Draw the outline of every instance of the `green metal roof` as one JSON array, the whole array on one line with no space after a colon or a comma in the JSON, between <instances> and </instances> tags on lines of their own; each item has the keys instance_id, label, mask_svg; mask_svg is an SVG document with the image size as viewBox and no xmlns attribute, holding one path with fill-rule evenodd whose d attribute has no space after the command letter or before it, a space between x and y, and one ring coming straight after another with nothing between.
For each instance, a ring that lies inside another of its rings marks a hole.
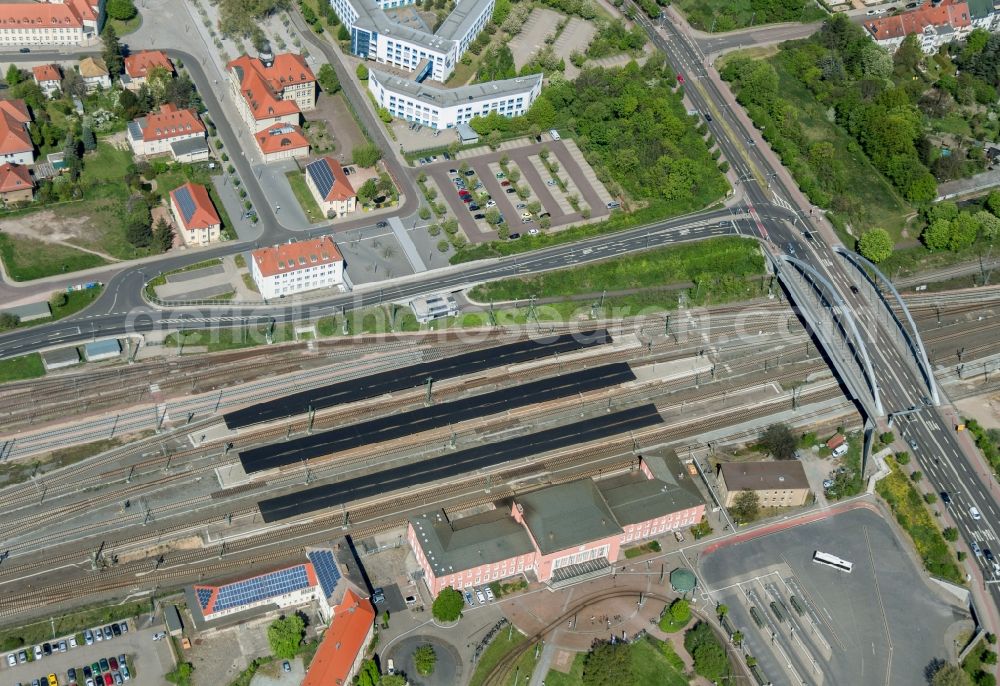
<instances>
[{"instance_id":1,"label":"green metal roof","mask_svg":"<svg viewBox=\"0 0 1000 686\"><path fill-rule=\"evenodd\" d=\"M687 568L679 567L672 571L669 577L671 586L673 590L679 593L689 593L693 591L697 585L697 579L694 573Z\"/></svg>"},{"instance_id":2,"label":"green metal roof","mask_svg":"<svg viewBox=\"0 0 1000 686\"><path fill-rule=\"evenodd\" d=\"M611 510L618 524L623 526L642 522L696 506L703 502L700 497L675 482L671 484L657 479L648 479L643 473L636 471L596 482L597 486Z\"/></svg>"},{"instance_id":3,"label":"green metal roof","mask_svg":"<svg viewBox=\"0 0 1000 686\"><path fill-rule=\"evenodd\" d=\"M420 541L425 556L437 577L485 564L491 564L519 555L533 552L534 548L525 529L511 517L506 510L498 509L450 521L442 510L419 515L410 520Z\"/></svg>"},{"instance_id":4,"label":"green metal roof","mask_svg":"<svg viewBox=\"0 0 1000 686\"><path fill-rule=\"evenodd\" d=\"M624 533L594 482L589 478L546 488L517 497L516 502L522 509L524 521L542 554L549 554L614 535Z\"/></svg>"}]
</instances>

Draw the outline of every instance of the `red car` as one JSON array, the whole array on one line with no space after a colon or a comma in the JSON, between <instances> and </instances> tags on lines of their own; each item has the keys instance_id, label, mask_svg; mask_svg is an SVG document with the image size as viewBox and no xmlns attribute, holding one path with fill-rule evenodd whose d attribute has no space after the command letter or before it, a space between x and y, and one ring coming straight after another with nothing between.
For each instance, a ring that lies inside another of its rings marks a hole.
<instances>
[{"instance_id":1,"label":"red car","mask_svg":"<svg viewBox=\"0 0 1000 686\"><path fill-rule=\"evenodd\" d=\"M466 190L459 190L459 195L463 197L470 196L472 196L470 192Z\"/></svg>"},{"instance_id":2,"label":"red car","mask_svg":"<svg viewBox=\"0 0 1000 686\"><path fill-rule=\"evenodd\" d=\"M510 181L505 180L503 181L502 181L500 185L506 187L506 186L510 186Z\"/></svg>"},{"instance_id":3,"label":"red car","mask_svg":"<svg viewBox=\"0 0 1000 686\"><path fill-rule=\"evenodd\" d=\"M685 80L682 74L677 74L676 78L678 83L683 84L685 83Z\"/></svg>"},{"instance_id":4,"label":"red car","mask_svg":"<svg viewBox=\"0 0 1000 686\"><path fill-rule=\"evenodd\" d=\"M103 674L104 684L106 686L113 686L114 682L113 678L110 672Z\"/></svg>"}]
</instances>

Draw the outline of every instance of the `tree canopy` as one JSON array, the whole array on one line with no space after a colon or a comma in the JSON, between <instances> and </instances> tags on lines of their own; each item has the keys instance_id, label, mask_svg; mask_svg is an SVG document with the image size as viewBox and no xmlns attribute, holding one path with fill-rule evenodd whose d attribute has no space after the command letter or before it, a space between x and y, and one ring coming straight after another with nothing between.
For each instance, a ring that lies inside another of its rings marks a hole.
<instances>
[{"instance_id":1,"label":"tree canopy","mask_svg":"<svg viewBox=\"0 0 1000 686\"><path fill-rule=\"evenodd\" d=\"M373 167L381 157L381 152L375 144L368 142L352 149L352 162L361 167Z\"/></svg>"},{"instance_id":2,"label":"tree canopy","mask_svg":"<svg viewBox=\"0 0 1000 686\"><path fill-rule=\"evenodd\" d=\"M729 668L728 660L724 646L720 643L709 625L700 621L685 633L684 646L693 659L695 672L712 681L717 681L722 677L728 674Z\"/></svg>"},{"instance_id":3,"label":"tree canopy","mask_svg":"<svg viewBox=\"0 0 1000 686\"><path fill-rule=\"evenodd\" d=\"M113 19L124 21L134 18L137 14L137 9L131 0L109 0L106 4L106 14Z\"/></svg>"},{"instance_id":4,"label":"tree canopy","mask_svg":"<svg viewBox=\"0 0 1000 686\"><path fill-rule=\"evenodd\" d=\"M287 0L219 0L218 5L220 19L219 24L221 30L224 35L231 37L250 36L259 25L260 20L276 11L290 9L291 3Z\"/></svg>"},{"instance_id":5,"label":"tree canopy","mask_svg":"<svg viewBox=\"0 0 1000 686\"><path fill-rule=\"evenodd\" d=\"M867 259L876 264L889 258L893 251L893 243L888 233L883 228L873 228L863 234L858 241L858 252Z\"/></svg>"},{"instance_id":6,"label":"tree canopy","mask_svg":"<svg viewBox=\"0 0 1000 686\"><path fill-rule=\"evenodd\" d=\"M297 654L305 633L305 622L299 614L293 614L276 620L268 627L267 635L269 644L274 655L281 659L291 659Z\"/></svg>"},{"instance_id":7,"label":"tree canopy","mask_svg":"<svg viewBox=\"0 0 1000 686\"><path fill-rule=\"evenodd\" d=\"M756 491L748 490L742 490L735 496L733 505L729 509L730 516L739 523L747 523L755 519L759 513L760 505L760 500Z\"/></svg>"},{"instance_id":8,"label":"tree canopy","mask_svg":"<svg viewBox=\"0 0 1000 686\"><path fill-rule=\"evenodd\" d=\"M632 667L630 656L629 644L620 642L613 643L606 641L599 641L594 644L585 658L582 681L585 686L618 686L631 683L632 677Z\"/></svg>"},{"instance_id":9,"label":"tree canopy","mask_svg":"<svg viewBox=\"0 0 1000 686\"><path fill-rule=\"evenodd\" d=\"M778 423L772 425L767 428L761 437L760 444L776 459L785 460L794 458L798 442L793 434L787 425Z\"/></svg>"},{"instance_id":10,"label":"tree canopy","mask_svg":"<svg viewBox=\"0 0 1000 686\"><path fill-rule=\"evenodd\" d=\"M328 94L331 95L337 92L342 88L334 68L329 64L325 62L320 68L317 74L317 80L322 90Z\"/></svg>"},{"instance_id":11,"label":"tree canopy","mask_svg":"<svg viewBox=\"0 0 1000 686\"><path fill-rule=\"evenodd\" d=\"M109 24L105 26L101 36L103 43L102 57L107 67L110 76L112 80L118 77L123 72L124 66L124 60L119 39L114 27Z\"/></svg>"},{"instance_id":12,"label":"tree canopy","mask_svg":"<svg viewBox=\"0 0 1000 686\"><path fill-rule=\"evenodd\" d=\"M434 600L432 607L432 613L435 619L446 622L452 622L456 620L461 616L465 601L462 593L450 586L443 589Z\"/></svg>"},{"instance_id":13,"label":"tree canopy","mask_svg":"<svg viewBox=\"0 0 1000 686\"><path fill-rule=\"evenodd\" d=\"M415 651L413 656L415 665L417 672L423 676L427 676L433 673L436 663L437 656L433 646L429 644L425 644L418 647Z\"/></svg>"}]
</instances>

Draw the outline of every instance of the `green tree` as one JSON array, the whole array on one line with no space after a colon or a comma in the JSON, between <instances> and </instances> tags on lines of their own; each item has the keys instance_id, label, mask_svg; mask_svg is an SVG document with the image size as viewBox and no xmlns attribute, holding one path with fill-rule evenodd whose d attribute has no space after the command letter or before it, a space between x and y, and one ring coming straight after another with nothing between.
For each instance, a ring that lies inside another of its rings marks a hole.
<instances>
[{"instance_id":1,"label":"green tree","mask_svg":"<svg viewBox=\"0 0 1000 686\"><path fill-rule=\"evenodd\" d=\"M728 673L728 661L725 649L716 637L710 626L704 622L699 622L686 632L684 642L685 648L693 659L695 672L712 681L718 681Z\"/></svg>"},{"instance_id":2,"label":"green tree","mask_svg":"<svg viewBox=\"0 0 1000 686\"><path fill-rule=\"evenodd\" d=\"M536 200L527 203L527 211L531 212L532 214L536 214L540 213L541 209L541 203Z\"/></svg>"},{"instance_id":3,"label":"green tree","mask_svg":"<svg viewBox=\"0 0 1000 686\"><path fill-rule=\"evenodd\" d=\"M993 215L1000 217L1000 191L991 191L987 197L986 203L986 207Z\"/></svg>"},{"instance_id":4,"label":"green tree","mask_svg":"<svg viewBox=\"0 0 1000 686\"><path fill-rule=\"evenodd\" d=\"M305 624L302 617L296 613L276 620L268 627L267 636L273 654L280 659L291 659L297 654L305 633Z\"/></svg>"},{"instance_id":5,"label":"green tree","mask_svg":"<svg viewBox=\"0 0 1000 686\"><path fill-rule=\"evenodd\" d=\"M174 232L170 224L161 216L157 220L153 227L153 244L162 252L166 252L173 246Z\"/></svg>"},{"instance_id":6,"label":"green tree","mask_svg":"<svg viewBox=\"0 0 1000 686\"><path fill-rule=\"evenodd\" d=\"M632 683L633 677L633 669L630 657L630 650L627 643L617 642L613 644L607 641L599 641L594 644L585 658L582 679L584 686L619 686Z\"/></svg>"},{"instance_id":7,"label":"green tree","mask_svg":"<svg viewBox=\"0 0 1000 686\"><path fill-rule=\"evenodd\" d=\"M356 147L352 151L352 162L361 167L373 167L381 157L381 153L378 148L374 143L369 142Z\"/></svg>"},{"instance_id":8,"label":"green tree","mask_svg":"<svg viewBox=\"0 0 1000 686\"><path fill-rule=\"evenodd\" d=\"M761 437L760 443L764 449L776 459L781 460L794 459L797 445L797 440L787 425L779 423L769 426Z\"/></svg>"},{"instance_id":9,"label":"green tree","mask_svg":"<svg viewBox=\"0 0 1000 686\"><path fill-rule=\"evenodd\" d=\"M56 291L50 296L49 303L50 307L54 310L65 306L68 300L67 292L63 291Z\"/></svg>"},{"instance_id":10,"label":"green tree","mask_svg":"<svg viewBox=\"0 0 1000 686\"><path fill-rule=\"evenodd\" d=\"M1000 218L990 212L981 210L975 213L974 218L979 224L981 234L984 239L988 241L993 241L1000 236Z\"/></svg>"},{"instance_id":11,"label":"green tree","mask_svg":"<svg viewBox=\"0 0 1000 686\"><path fill-rule=\"evenodd\" d=\"M357 682L358 686L377 686L381 680L381 675L377 665L374 660L369 659L363 662L357 676Z\"/></svg>"},{"instance_id":12,"label":"green tree","mask_svg":"<svg viewBox=\"0 0 1000 686\"><path fill-rule=\"evenodd\" d=\"M95 150L97 146L96 139L92 129L85 124L82 129L81 140L85 151L91 151Z\"/></svg>"},{"instance_id":13,"label":"green tree","mask_svg":"<svg viewBox=\"0 0 1000 686\"><path fill-rule=\"evenodd\" d=\"M23 74L16 64L11 64L6 74L6 81L9 87L14 88L23 81Z\"/></svg>"},{"instance_id":14,"label":"green tree","mask_svg":"<svg viewBox=\"0 0 1000 686\"><path fill-rule=\"evenodd\" d=\"M959 251L973 244L978 234L979 228L979 224L973 215L968 212L961 212L957 218L951 223L951 234L948 247L953 251Z\"/></svg>"},{"instance_id":15,"label":"green tree","mask_svg":"<svg viewBox=\"0 0 1000 686\"><path fill-rule=\"evenodd\" d=\"M359 64L356 70L356 74L359 80L364 81L368 80L369 76L369 71L367 67L363 64Z\"/></svg>"},{"instance_id":16,"label":"green tree","mask_svg":"<svg viewBox=\"0 0 1000 686\"><path fill-rule=\"evenodd\" d=\"M0 312L0 330L7 330L12 329L18 326L20 322L19 316L6 312Z\"/></svg>"},{"instance_id":17,"label":"green tree","mask_svg":"<svg viewBox=\"0 0 1000 686\"><path fill-rule=\"evenodd\" d=\"M443 589L434 600L432 607L432 614L436 620L446 622L452 622L458 620L461 616L465 601L462 593L450 586ZM448 245L447 241L442 241L445 245L445 251Z\"/></svg>"},{"instance_id":18,"label":"green tree","mask_svg":"<svg viewBox=\"0 0 1000 686\"><path fill-rule=\"evenodd\" d=\"M418 647L415 651L413 656L415 668L420 675L427 676L433 673L436 663L436 654L432 645L425 644Z\"/></svg>"},{"instance_id":19,"label":"green tree","mask_svg":"<svg viewBox=\"0 0 1000 686\"><path fill-rule=\"evenodd\" d=\"M893 251L893 243L887 231L881 228L873 228L863 234L858 241L857 248L859 253L869 260L877 264L889 258Z\"/></svg>"},{"instance_id":20,"label":"green tree","mask_svg":"<svg viewBox=\"0 0 1000 686\"><path fill-rule=\"evenodd\" d=\"M337 37L339 41L348 41L351 39L351 35L349 31L345 25L341 24L338 30Z\"/></svg>"},{"instance_id":21,"label":"green tree","mask_svg":"<svg viewBox=\"0 0 1000 686\"><path fill-rule=\"evenodd\" d=\"M955 664L948 663L941 667L933 676L931 680L931 686L972 686L972 682L971 678L965 671Z\"/></svg>"},{"instance_id":22,"label":"green tree","mask_svg":"<svg viewBox=\"0 0 1000 686\"><path fill-rule=\"evenodd\" d=\"M377 686L406 686L407 682L404 676L396 674L382 676Z\"/></svg>"},{"instance_id":23,"label":"green tree","mask_svg":"<svg viewBox=\"0 0 1000 686\"><path fill-rule=\"evenodd\" d=\"M495 208L491 208L486 211L485 216L487 222L492 225L495 226L500 223L500 212Z\"/></svg>"},{"instance_id":24,"label":"green tree","mask_svg":"<svg viewBox=\"0 0 1000 686\"><path fill-rule=\"evenodd\" d=\"M134 18L137 14L137 9L131 0L109 0L106 4L106 13L110 18L121 21L126 21Z\"/></svg>"},{"instance_id":25,"label":"green tree","mask_svg":"<svg viewBox=\"0 0 1000 686\"><path fill-rule=\"evenodd\" d=\"M334 69L329 63L324 63L320 68L317 74L317 80L322 90L330 95L332 95L341 89L341 85Z\"/></svg>"},{"instance_id":26,"label":"green tree","mask_svg":"<svg viewBox=\"0 0 1000 686\"><path fill-rule=\"evenodd\" d=\"M190 683L191 675L194 670L192 662L180 662L175 669L163 676L166 680L179 686L188 686Z\"/></svg>"},{"instance_id":27,"label":"green tree","mask_svg":"<svg viewBox=\"0 0 1000 686\"><path fill-rule=\"evenodd\" d=\"M112 80L116 79L122 73L124 66L124 60L119 39L117 33L112 25L108 24L105 27L101 35L103 46L102 57L108 70Z\"/></svg>"},{"instance_id":28,"label":"green tree","mask_svg":"<svg viewBox=\"0 0 1000 686\"><path fill-rule=\"evenodd\" d=\"M374 198L378 191L377 188L377 182L372 178L368 178L357 191L358 198L364 201L369 201Z\"/></svg>"},{"instance_id":29,"label":"green tree","mask_svg":"<svg viewBox=\"0 0 1000 686\"><path fill-rule=\"evenodd\" d=\"M679 624L686 624L691 618L691 611L689 601L683 598L678 598L673 601L670 606L669 611L670 616L674 623Z\"/></svg>"},{"instance_id":30,"label":"green tree","mask_svg":"<svg viewBox=\"0 0 1000 686\"><path fill-rule=\"evenodd\" d=\"M739 523L747 523L754 520L758 515L760 507L760 502L759 497L756 491L748 490L743 490L738 493L734 499L733 505L729 509L730 515Z\"/></svg>"}]
</instances>

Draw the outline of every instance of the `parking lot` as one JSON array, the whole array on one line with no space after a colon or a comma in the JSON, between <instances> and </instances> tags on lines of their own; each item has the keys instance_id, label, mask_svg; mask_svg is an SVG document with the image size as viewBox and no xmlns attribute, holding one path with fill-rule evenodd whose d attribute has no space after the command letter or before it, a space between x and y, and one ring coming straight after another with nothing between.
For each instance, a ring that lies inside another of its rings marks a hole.
<instances>
[{"instance_id":1,"label":"parking lot","mask_svg":"<svg viewBox=\"0 0 1000 686\"><path fill-rule=\"evenodd\" d=\"M731 625L745 635L745 644L768 680L778 683L866 684L871 683L908 685L925 683L924 670L933 659L953 660L951 638L962 624L968 623L967 613L927 580L887 522L868 509L858 509L720 548L702 557L701 572L716 601L728 605ZM849 573L812 562L816 549L854 563Z\"/></svg>"},{"instance_id":2,"label":"parking lot","mask_svg":"<svg viewBox=\"0 0 1000 686\"><path fill-rule=\"evenodd\" d=\"M9 665L9 655L14 654L16 659L20 650L3 653L3 683L14 686L19 683L25 686L31 686L36 679L44 686L47 675L54 674L60 686L69 684L68 669L76 669L77 684L85 686L87 678L84 673L85 666L92 670L93 663L97 663L102 677L102 685L107 686L102 675L109 674L112 685L117 685L116 672L123 683L139 686L165 683L161 676L174 668L166 640L153 641L153 637L161 628L139 630L129 621L129 632L89 645L82 642L75 647L70 647L70 637L61 637L50 643L55 649L52 654L31 662L20 663L13 667ZM122 654L126 656L126 670L122 670L119 664L115 670L111 657L117 662ZM58 649L59 640L66 640L66 651L61 653ZM33 655L33 646L27 646L24 651ZM127 669L129 680L123 679ZM96 676L92 676L96 686Z\"/></svg>"},{"instance_id":3,"label":"parking lot","mask_svg":"<svg viewBox=\"0 0 1000 686\"><path fill-rule=\"evenodd\" d=\"M546 132L542 141L473 156L462 154L460 160L440 158L417 164L437 187L451 214L457 218L461 228L472 244L495 240L499 232L486 221L487 211L496 207L511 237L541 231L552 231L590 219L599 220L610 215L609 204L615 201L599 181L572 141L554 140ZM547 169L542 150L548 150L548 163L555 166L555 174ZM535 201L541 206L537 212L531 213L528 207ZM541 220L545 216L550 224L548 229L543 228ZM505 172L500 162L505 156L508 160ZM507 176L516 170L515 182Z\"/></svg>"}]
</instances>

